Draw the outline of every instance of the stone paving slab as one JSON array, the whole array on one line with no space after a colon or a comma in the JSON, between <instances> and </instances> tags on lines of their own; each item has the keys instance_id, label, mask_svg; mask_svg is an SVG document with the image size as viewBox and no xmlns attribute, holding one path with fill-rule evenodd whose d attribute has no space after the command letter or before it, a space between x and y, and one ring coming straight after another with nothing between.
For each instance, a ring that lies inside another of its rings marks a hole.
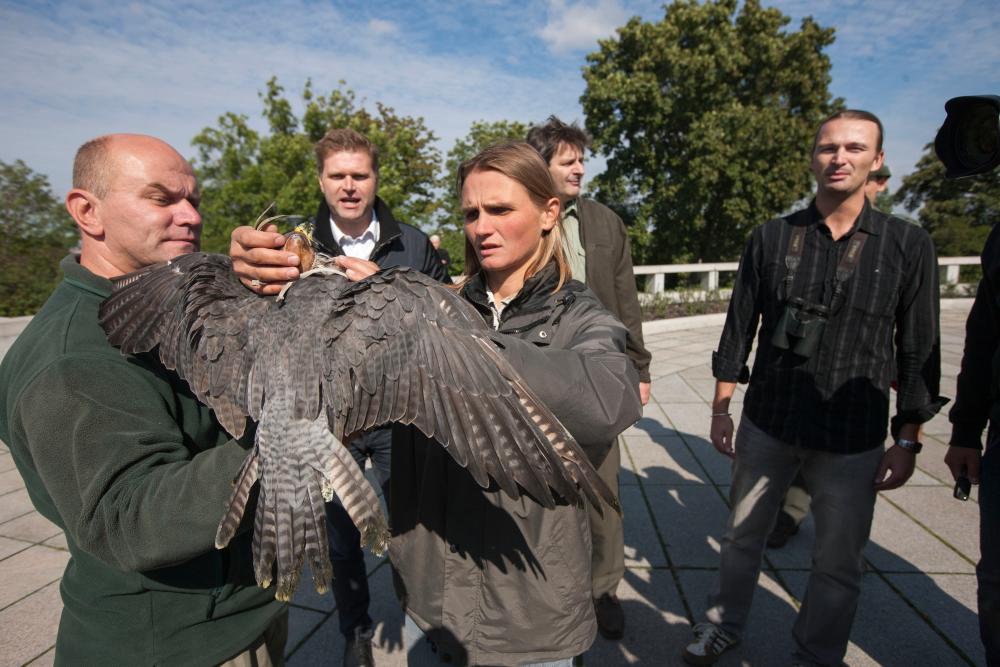
<instances>
[{"instance_id":1,"label":"stone paving slab","mask_svg":"<svg viewBox=\"0 0 1000 667\"><path fill-rule=\"evenodd\" d=\"M2 568L0 568L0 610L5 608L60 579L69 559L68 552L43 546L35 545L4 559Z\"/></svg>"},{"instance_id":2,"label":"stone paving slab","mask_svg":"<svg viewBox=\"0 0 1000 667\"><path fill-rule=\"evenodd\" d=\"M692 567L713 568L718 566L719 543L728 513L728 508L716 489L709 486L678 486L674 487L654 487L648 494L649 503L657 526L667 545L668 553L675 567Z\"/></svg>"},{"instance_id":3,"label":"stone paving slab","mask_svg":"<svg viewBox=\"0 0 1000 667\"><path fill-rule=\"evenodd\" d=\"M37 658L28 663L27 662L27 667L52 667L55 663L55 648L53 647Z\"/></svg>"},{"instance_id":4,"label":"stone paving slab","mask_svg":"<svg viewBox=\"0 0 1000 667\"><path fill-rule=\"evenodd\" d=\"M54 657L54 651L50 651L54 645L62 606L59 594L59 582L52 582L26 597L0 610L0 628L4 628L0 635L0 667L10 667L26 664L48 652ZM7 562L3 561L2 569L6 570Z\"/></svg>"},{"instance_id":5,"label":"stone paving slab","mask_svg":"<svg viewBox=\"0 0 1000 667\"><path fill-rule=\"evenodd\" d=\"M913 521L918 521L930 532L972 564L979 559L979 508L977 503L954 500L950 495L951 486L931 488L907 485L883 496Z\"/></svg>"},{"instance_id":6,"label":"stone paving slab","mask_svg":"<svg viewBox=\"0 0 1000 667\"><path fill-rule=\"evenodd\" d=\"M701 470L705 471L712 483L718 485L729 485L732 477L732 463L730 459L719 454L711 443L707 434L703 436L690 434L683 434L682 439L685 446L692 454Z\"/></svg>"},{"instance_id":7,"label":"stone paving slab","mask_svg":"<svg viewBox=\"0 0 1000 667\"><path fill-rule=\"evenodd\" d=\"M974 565L948 545L939 540L908 519L905 514L880 498L876 505L870 541L865 551L865 556L872 565L880 570L901 572L974 573ZM946 499L945 490L941 489L941 494Z\"/></svg>"},{"instance_id":8,"label":"stone paving slab","mask_svg":"<svg viewBox=\"0 0 1000 667\"><path fill-rule=\"evenodd\" d=\"M13 491L23 488L24 484L20 475L16 469L11 469L4 472L0 473L0 496ZM5 456L9 459L9 453Z\"/></svg>"},{"instance_id":9,"label":"stone paving slab","mask_svg":"<svg viewBox=\"0 0 1000 667\"><path fill-rule=\"evenodd\" d=\"M626 453L623 457L623 466L633 472L645 486L686 484L703 485L709 481L707 473L698 464L697 460L679 436L664 436L654 437L648 436L630 436L626 438Z\"/></svg>"},{"instance_id":10,"label":"stone paving slab","mask_svg":"<svg viewBox=\"0 0 1000 667\"><path fill-rule=\"evenodd\" d=\"M0 537L0 561L1 561L18 552L28 548L33 545L19 540Z\"/></svg>"},{"instance_id":11,"label":"stone paving slab","mask_svg":"<svg viewBox=\"0 0 1000 667\"><path fill-rule=\"evenodd\" d=\"M909 600L920 600L919 613L926 615L930 620L964 656L980 665L986 661L979 635L976 598L975 575L936 574L910 574L890 574L885 576L887 584L894 587ZM957 656L956 664L961 664L961 656ZM928 632L920 628L919 632ZM876 618L873 623L880 622Z\"/></svg>"},{"instance_id":12,"label":"stone paving slab","mask_svg":"<svg viewBox=\"0 0 1000 667\"><path fill-rule=\"evenodd\" d=\"M13 471L16 469L12 457L8 454L0 457L0 473L4 473L9 471Z\"/></svg>"},{"instance_id":13,"label":"stone paving slab","mask_svg":"<svg viewBox=\"0 0 1000 667\"><path fill-rule=\"evenodd\" d=\"M653 524L653 519L647 509L647 501L643 489L635 485L634 487L621 487L620 497L624 512L625 566L631 568L639 567L646 568L666 568L668 563L655 526Z\"/></svg>"},{"instance_id":14,"label":"stone paving slab","mask_svg":"<svg viewBox=\"0 0 1000 667\"><path fill-rule=\"evenodd\" d=\"M0 525L12 519L17 518L34 511L34 508L30 501L27 491L23 487L19 489L0 496Z\"/></svg>"},{"instance_id":15,"label":"stone paving slab","mask_svg":"<svg viewBox=\"0 0 1000 667\"><path fill-rule=\"evenodd\" d=\"M585 657L587 665L681 665L680 652L690 636L691 623L699 621L718 566L718 544L727 514L731 461L717 453L708 440L710 401L714 391L709 352L717 343L723 319L717 315L647 324L647 339L653 351L653 399L642 420L625 432L621 482L625 521L627 570L619 591L628 619L625 639L617 643L598 639ZM860 605L846 661L851 667L873 665L984 665L975 618L975 579L972 565L978 554L978 506L974 498L966 504L951 499L951 476L942 460L950 430L945 413L926 425L926 449L918 458L918 469L908 485L878 498ZM68 556L63 535L32 509L5 445L0 447L0 665L51 665L60 605L57 582ZM719 665L786 665L793 646L790 629L807 579L814 531L811 517L783 549L767 551L745 641L720 661ZM291 666L338 664L344 647L331 594L316 595L307 575L292 602L288 662ZM373 617L376 621L376 660L382 667L405 666L399 609L392 590L390 569L385 559L368 555ZM943 369L954 374L960 360L965 316L971 302L942 308ZM947 395L954 390L954 377L944 377L941 390ZM743 393L740 386L732 404L738 412Z\"/></svg>"},{"instance_id":16,"label":"stone paving slab","mask_svg":"<svg viewBox=\"0 0 1000 667\"><path fill-rule=\"evenodd\" d=\"M0 536L32 543L38 543L60 535L62 531L56 526L36 512L31 512L22 516L0 524Z\"/></svg>"}]
</instances>

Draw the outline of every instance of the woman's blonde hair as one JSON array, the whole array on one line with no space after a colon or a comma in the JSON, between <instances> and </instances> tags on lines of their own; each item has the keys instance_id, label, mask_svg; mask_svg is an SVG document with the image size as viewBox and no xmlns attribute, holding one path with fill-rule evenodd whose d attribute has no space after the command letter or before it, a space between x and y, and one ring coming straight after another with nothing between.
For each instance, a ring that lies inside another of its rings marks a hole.
<instances>
[{"instance_id":1,"label":"woman's blonde hair","mask_svg":"<svg viewBox=\"0 0 1000 667\"><path fill-rule=\"evenodd\" d=\"M515 181L525 188L531 200L540 210L544 209L553 198L558 198L557 190L546 165L539 153L526 142L508 142L490 146L462 164L458 172L458 193L462 192L465 180L473 173L483 171L495 171ZM525 273L526 279L534 275L551 261L555 261L559 274L558 283L554 291L558 291L572 275L563 247L561 216L551 230L543 230L540 244ZM465 268L458 284L462 285L481 270L478 257L472 244L466 236L465 249Z\"/></svg>"}]
</instances>

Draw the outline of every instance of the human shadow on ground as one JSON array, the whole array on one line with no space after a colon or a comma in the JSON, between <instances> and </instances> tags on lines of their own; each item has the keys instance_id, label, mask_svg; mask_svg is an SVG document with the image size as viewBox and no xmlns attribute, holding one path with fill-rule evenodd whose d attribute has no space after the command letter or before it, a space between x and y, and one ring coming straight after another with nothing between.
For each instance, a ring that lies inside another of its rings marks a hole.
<instances>
[{"instance_id":1,"label":"human shadow on ground","mask_svg":"<svg viewBox=\"0 0 1000 667\"><path fill-rule=\"evenodd\" d=\"M659 555L658 544L626 533L626 547L636 549L636 559L669 558L671 569L662 570L671 575L658 580L675 587L686 605L680 612L693 622L702 621L708 592L717 580L718 547L728 514L729 463L704 437L675 430L654 419L645 418L636 426L649 438L629 439L627 449L659 448L623 458L623 469L636 460L634 483L641 489L668 554ZM868 569L862 580L862 591L850 641L880 665L925 664L930 659L949 664L984 664L975 613L886 544L870 541L865 553ZM769 664L786 661L794 647L791 631L797 612L790 600L758 584L743 644L719 664ZM814 531L812 520L807 518L800 531L782 550L766 550L761 572L778 580L784 589L801 601L808 579ZM687 630L676 644L666 648L667 655L647 656L652 660L672 660L681 653L691 634ZM631 570L625 578L646 601L658 599ZM650 651L648 638L632 638L627 634L622 646L633 652ZM625 609L641 617L646 613L659 615L658 609ZM942 488L942 503L949 499L948 489ZM937 538L928 532L925 539L933 541ZM871 563L881 564L877 571Z\"/></svg>"}]
</instances>

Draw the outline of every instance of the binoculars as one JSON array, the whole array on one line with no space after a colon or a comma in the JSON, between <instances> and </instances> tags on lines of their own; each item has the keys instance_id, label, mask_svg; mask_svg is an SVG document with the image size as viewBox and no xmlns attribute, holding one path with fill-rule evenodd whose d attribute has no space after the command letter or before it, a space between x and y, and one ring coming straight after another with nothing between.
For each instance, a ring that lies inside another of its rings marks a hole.
<instances>
[{"instance_id":1,"label":"binoculars","mask_svg":"<svg viewBox=\"0 0 1000 667\"><path fill-rule=\"evenodd\" d=\"M808 358L812 356L818 348L830 311L829 307L818 304L808 302L798 296L789 300L775 330L772 339L772 344L779 349L788 350L801 357Z\"/></svg>"}]
</instances>

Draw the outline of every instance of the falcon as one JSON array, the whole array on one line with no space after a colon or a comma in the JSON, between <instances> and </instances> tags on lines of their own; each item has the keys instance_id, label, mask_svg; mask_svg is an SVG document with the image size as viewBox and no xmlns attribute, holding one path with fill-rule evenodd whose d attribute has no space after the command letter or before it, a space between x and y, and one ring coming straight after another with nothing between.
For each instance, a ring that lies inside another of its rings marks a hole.
<instances>
[{"instance_id":1,"label":"falcon","mask_svg":"<svg viewBox=\"0 0 1000 667\"><path fill-rule=\"evenodd\" d=\"M356 434L388 422L411 424L436 441L485 488L494 483L513 499L525 494L548 509L563 501L582 504L585 498L598 508L602 499L618 512L619 505L572 436L500 354L481 315L456 292L413 270L387 269L355 283L330 268L330 258L316 257L318 269L306 272L277 298L257 296L240 283L227 256L196 252L114 279L114 293L102 304L101 323L111 343L129 355L155 351L164 366L180 375L233 438L244 436L248 418L257 423L253 445L237 477L215 539L216 548L225 548L240 524L255 484L259 481L253 529L253 560L257 584L267 588L276 577L276 598L287 601L296 589L304 561L309 563L316 589L325 593L331 580L324 503L336 494L372 551L383 553L390 537L377 495L343 444Z\"/></svg>"}]
</instances>

